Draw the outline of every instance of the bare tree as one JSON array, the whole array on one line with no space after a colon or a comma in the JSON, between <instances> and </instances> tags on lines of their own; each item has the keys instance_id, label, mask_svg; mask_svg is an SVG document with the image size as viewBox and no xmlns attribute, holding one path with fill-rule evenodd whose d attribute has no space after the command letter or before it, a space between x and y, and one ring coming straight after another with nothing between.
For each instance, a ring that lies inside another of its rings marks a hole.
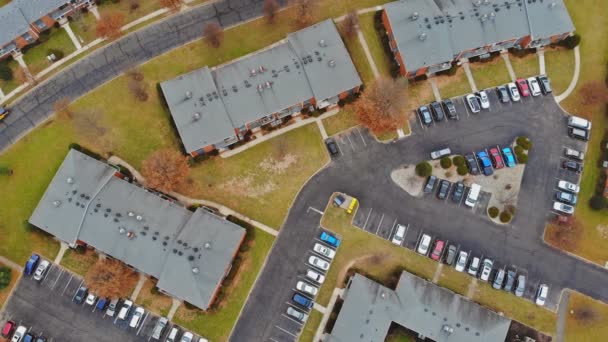
<instances>
[{"instance_id":1,"label":"bare tree","mask_svg":"<svg viewBox=\"0 0 608 342\"><path fill-rule=\"evenodd\" d=\"M36 85L38 84L37 80L27 69L20 67L15 71L14 77L17 82L21 84L25 84L28 83L31 85Z\"/></svg>"},{"instance_id":2,"label":"bare tree","mask_svg":"<svg viewBox=\"0 0 608 342\"><path fill-rule=\"evenodd\" d=\"M359 23L357 12L354 10L348 13L342 22L340 27L343 34L348 38L350 38L354 37L357 33L357 31Z\"/></svg>"},{"instance_id":3,"label":"bare tree","mask_svg":"<svg viewBox=\"0 0 608 342\"><path fill-rule=\"evenodd\" d=\"M223 29L217 22L213 22L205 25L203 32L204 37L208 44L215 48L219 48L222 44L224 35Z\"/></svg>"},{"instance_id":4,"label":"bare tree","mask_svg":"<svg viewBox=\"0 0 608 342\"><path fill-rule=\"evenodd\" d=\"M157 189L161 191L170 192L175 190L185 182L188 176L189 168L187 158L177 151L172 149L164 149L153 152L143 163L142 174L146 179L146 185L151 188Z\"/></svg>"},{"instance_id":5,"label":"bare tree","mask_svg":"<svg viewBox=\"0 0 608 342\"><path fill-rule=\"evenodd\" d=\"M310 25L314 20L315 12L317 8L317 0L292 0L292 3L295 8L295 21L298 26L303 27Z\"/></svg>"},{"instance_id":6,"label":"bare tree","mask_svg":"<svg viewBox=\"0 0 608 342\"><path fill-rule=\"evenodd\" d=\"M85 275L85 281L91 292L95 293L97 296L114 298L121 297L128 295L130 291L134 288L138 278L137 273L116 259L100 259L95 264L91 270Z\"/></svg>"},{"instance_id":7,"label":"bare tree","mask_svg":"<svg viewBox=\"0 0 608 342\"><path fill-rule=\"evenodd\" d=\"M55 102L53 106L53 109L57 118L64 121L71 120L73 117L73 113L71 109L69 107L70 101L69 99L64 97Z\"/></svg>"},{"instance_id":8,"label":"bare tree","mask_svg":"<svg viewBox=\"0 0 608 342\"><path fill-rule=\"evenodd\" d=\"M161 6L162 6L172 11L178 11L181 7L183 4L183 0L159 0Z\"/></svg>"},{"instance_id":9,"label":"bare tree","mask_svg":"<svg viewBox=\"0 0 608 342\"><path fill-rule=\"evenodd\" d=\"M134 79L130 79L128 84L128 88L131 93L135 98L137 100L141 102L145 102L147 101L149 97L147 89L145 82L141 81L138 81Z\"/></svg>"},{"instance_id":10,"label":"bare tree","mask_svg":"<svg viewBox=\"0 0 608 342\"><path fill-rule=\"evenodd\" d=\"M103 118L104 114L102 110L98 109L92 109L90 110L76 113L72 113L72 119L73 127L80 139L95 145L105 154L109 154L114 148L114 141L113 141L110 128L103 124Z\"/></svg>"},{"instance_id":11,"label":"bare tree","mask_svg":"<svg viewBox=\"0 0 608 342\"><path fill-rule=\"evenodd\" d=\"M98 37L103 38L115 39L121 36L122 34L121 28L124 24L125 18L124 14L117 12L112 12L114 13L103 14L97 23L96 29L96 33Z\"/></svg>"},{"instance_id":12,"label":"bare tree","mask_svg":"<svg viewBox=\"0 0 608 342\"><path fill-rule=\"evenodd\" d=\"M277 13L280 7L277 1L275 0L264 0L263 10L265 18L266 18L268 23L274 23L276 16Z\"/></svg>"},{"instance_id":13,"label":"bare tree","mask_svg":"<svg viewBox=\"0 0 608 342\"><path fill-rule=\"evenodd\" d=\"M401 80L395 80L388 78L381 78L376 80L368 87L355 104L355 108L358 119L362 125L366 126L376 134L381 134L401 127L406 123L407 119L406 111L408 103L407 96L407 85Z\"/></svg>"}]
</instances>

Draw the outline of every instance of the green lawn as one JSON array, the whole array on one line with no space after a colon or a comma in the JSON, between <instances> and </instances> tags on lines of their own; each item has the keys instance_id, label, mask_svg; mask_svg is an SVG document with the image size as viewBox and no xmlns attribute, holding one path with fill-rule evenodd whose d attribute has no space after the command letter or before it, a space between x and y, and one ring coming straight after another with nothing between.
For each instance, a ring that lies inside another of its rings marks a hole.
<instances>
[{"instance_id":1,"label":"green lawn","mask_svg":"<svg viewBox=\"0 0 608 342\"><path fill-rule=\"evenodd\" d=\"M13 79L9 81L1 80L0 81L0 87L5 95L7 95L21 84L16 80L16 74L18 70L20 67L18 63L14 60L11 58L7 59L9 60L0 61L0 63L6 63L13 73Z\"/></svg>"},{"instance_id":2,"label":"green lawn","mask_svg":"<svg viewBox=\"0 0 608 342\"><path fill-rule=\"evenodd\" d=\"M87 250L83 253L76 252L75 250L70 248L65 253L61 261L61 265L65 267L75 273L80 275L84 277L87 273L99 259L98 254L91 250Z\"/></svg>"},{"instance_id":3,"label":"green lawn","mask_svg":"<svg viewBox=\"0 0 608 342\"><path fill-rule=\"evenodd\" d=\"M63 51L65 57L76 50L76 49L64 28L52 28L48 33L48 40L33 47L27 49L24 53L24 60L32 74L35 75L52 64L52 63L47 60L47 55L49 55L49 49L57 49Z\"/></svg>"},{"instance_id":4,"label":"green lawn","mask_svg":"<svg viewBox=\"0 0 608 342\"><path fill-rule=\"evenodd\" d=\"M560 94L565 91L572 79L574 72L574 54L573 50L561 49L549 49L545 51L545 60L546 72L551 81L554 94Z\"/></svg>"},{"instance_id":5,"label":"green lawn","mask_svg":"<svg viewBox=\"0 0 608 342\"><path fill-rule=\"evenodd\" d=\"M492 88L505 83L511 82L507 67L502 57L498 56L493 59L492 61L471 63L470 66L474 79L478 89Z\"/></svg>"},{"instance_id":6,"label":"green lawn","mask_svg":"<svg viewBox=\"0 0 608 342\"><path fill-rule=\"evenodd\" d=\"M412 110L424 104L427 104L435 100L435 99L430 82L427 80L420 80L422 81L410 82L408 86L409 106Z\"/></svg>"},{"instance_id":7,"label":"green lawn","mask_svg":"<svg viewBox=\"0 0 608 342\"><path fill-rule=\"evenodd\" d=\"M409 332L404 328L399 326L387 335L385 341L383 342L412 342L416 341L416 339L414 335L413 336L411 332Z\"/></svg>"},{"instance_id":8,"label":"green lawn","mask_svg":"<svg viewBox=\"0 0 608 342\"><path fill-rule=\"evenodd\" d=\"M4 6L11 2L11 0L0 0L0 7Z\"/></svg>"},{"instance_id":9,"label":"green lawn","mask_svg":"<svg viewBox=\"0 0 608 342\"><path fill-rule=\"evenodd\" d=\"M135 302L135 303L144 307L148 310L153 312L161 316L167 316L172 305L172 298L163 294L156 289L156 281L148 278L141 290Z\"/></svg>"},{"instance_id":10,"label":"green lawn","mask_svg":"<svg viewBox=\"0 0 608 342\"><path fill-rule=\"evenodd\" d=\"M105 1L100 5L98 6L99 12L102 16L107 13L119 12L125 14L125 24L140 18L157 10L162 8L159 1L145 0L147 1ZM137 8L133 10L132 5L134 3L138 4Z\"/></svg>"},{"instance_id":11,"label":"green lawn","mask_svg":"<svg viewBox=\"0 0 608 342\"><path fill-rule=\"evenodd\" d=\"M566 318L564 341L568 342L585 341L603 341L608 334L608 305L576 292L571 292L568 305L568 312Z\"/></svg>"},{"instance_id":12,"label":"green lawn","mask_svg":"<svg viewBox=\"0 0 608 342\"><path fill-rule=\"evenodd\" d=\"M374 76L371 67L360 42L357 36L351 37L347 37L343 36L343 40L348 51L358 72L360 77L364 84L369 84L374 80Z\"/></svg>"},{"instance_id":13,"label":"green lawn","mask_svg":"<svg viewBox=\"0 0 608 342\"><path fill-rule=\"evenodd\" d=\"M353 105L349 104L341 108L339 113L327 118L323 119L322 122L329 137L333 135L351 128L357 126L359 123L355 113Z\"/></svg>"},{"instance_id":14,"label":"green lawn","mask_svg":"<svg viewBox=\"0 0 608 342\"><path fill-rule=\"evenodd\" d=\"M87 12L77 15L71 22L70 20L70 25L75 35L81 42L83 46L91 42L97 38L96 33L96 27L97 21L92 13Z\"/></svg>"},{"instance_id":15,"label":"green lawn","mask_svg":"<svg viewBox=\"0 0 608 342\"><path fill-rule=\"evenodd\" d=\"M252 287L257 277L273 243L274 237L258 229L255 229L253 241L246 252L240 254L241 264L233 281L236 285L229 287L224 300L219 309L206 313L199 310L192 310L187 308L183 305L179 308L174 317L173 321L178 324L188 329L196 332L208 339L215 342L222 341L226 341Z\"/></svg>"},{"instance_id":16,"label":"green lawn","mask_svg":"<svg viewBox=\"0 0 608 342\"><path fill-rule=\"evenodd\" d=\"M434 77L437 83L441 97L444 98L451 98L464 95L473 92L469 84L465 73L463 67L458 67L455 74L451 76L447 75L440 75Z\"/></svg>"},{"instance_id":17,"label":"green lawn","mask_svg":"<svg viewBox=\"0 0 608 342\"><path fill-rule=\"evenodd\" d=\"M377 135L376 138L380 141L385 142L389 142L399 137L397 131L395 130L393 131L389 131L382 134ZM410 134L410 127L409 122L405 122L407 123L401 128L406 136Z\"/></svg>"},{"instance_id":18,"label":"green lawn","mask_svg":"<svg viewBox=\"0 0 608 342\"><path fill-rule=\"evenodd\" d=\"M301 342L313 342L314 337L321 322L323 314L318 311L313 309L309 312L309 317L301 333L299 340Z\"/></svg>"},{"instance_id":19,"label":"green lawn","mask_svg":"<svg viewBox=\"0 0 608 342\"><path fill-rule=\"evenodd\" d=\"M13 288L16 284L19 278L20 274L19 270L12 269L11 274L11 279L9 285L4 288L0 289L0 311L2 311L4 305L9 295ZM4 264L0 263L0 267L9 267Z\"/></svg>"},{"instance_id":20,"label":"green lawn","mask_svg":"<svg viewBox=\"0 0 608 342\"><path fill-rule=\"evenodd\" d=\"M525 78L538 75L540 72L539 62L537 54L533 53L522 58L516 57L510 53L509 57L516 76L518 78Z\"/></svg>"},{"instance_id":21,"label":"green lawn","mask_svg":"<svg viewBox=\"0 0 608 342\"><path fill-rule=\"evenodd\" d=\"M391 77L390 67L392 57L387 55L382 44L381 35L385 34L384 31L380 32L375 28L374 19L376 12L371 12L359 16L359 26L364 36L379 73L382 76Z\"/></svg>"}]
</instances>

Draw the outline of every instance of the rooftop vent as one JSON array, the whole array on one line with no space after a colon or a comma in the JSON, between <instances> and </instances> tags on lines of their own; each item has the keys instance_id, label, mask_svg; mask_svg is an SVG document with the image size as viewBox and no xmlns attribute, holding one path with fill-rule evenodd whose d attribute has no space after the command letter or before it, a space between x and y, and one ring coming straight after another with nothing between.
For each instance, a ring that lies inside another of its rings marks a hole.
<instances>
[{"instance_id":1,"label":"rooftop vent","mask_svg":"<svg viewBox=\"0 0 608 342\"><path fill-rule=\"evenodd\" d=\"M333 68L334 66L335 68L336 64L335 60L331 59L328 62L328 66Z\"/></svg>"},{"instance_id":2,"label":"rooftop vent","mask_svg":"<svg viewBox=\"0 0 608 342\"><path fill-rule=\"evenodd\" d=\"M449 334L453 333L454 329L450 326L446 324L442 326L442 329L446 334L450 335Z\"/></svg>"},{"instance_id":3,"label":"rooftop vent","mask_svg":"<svg viewBox=\"0 0 608 342\"><path fill-rule=\"evenodd\" d=\"M186 91L185 95L186 99L191 99L193 95L191 91Z\"/></svg>"},{"instance_id":4,"label":"rooftop vent","mask_svg":"<svg viewBox=\"0 0 608 342\"><path fill-rule=\"evenodd\" d=\"M261 93L263 92L264 88L263 84L258 84L257 87L256 86L258 92Z\"/></svg>"},{"instance_id":5,"label":"rooftop vent","mask_svg":"<svg viewBox=\"0 0 608 342\"><path fill-rule=\"evenodd\" d=\"M119 227L118 231L119 231L120 234L124 234L126 233L126 229L123 227Z\"/></svg>"},{"instance_id":6,"label":"rooftop vent","mask_svg":"<svg viewBox=\"0 0 608 342\"><path fill-rule=\"evenodd\" d=\"M232 87L232 91L236 93L237 91L238 93L238 89L236 85L233 85Z\"/></svg>"},{"instance_id":7,"label":"rooftop vent","mask_svg":"<svg viewBox=\"0 0 608 342\"><path fill-rule=\"evenodd\" d=\"M212 243L210 242L205 242L204 244L204 248L207 249L211 249L212 245Z\"/></svg>"},{"instance_id":8,"label":"rooftop vent","mask_svg":"<svg viewBox=\"0 0 608 342\"><path fill-rule=\"evenodd\" d=\"M197 112L193 114L193 119L194 121L198 121L201 117L201 114Z\"/></svg>"},{"instance_id":9,"label":"rooftop vent","mask_svg":"<svg viewBox=\"0 0 608 342\"><path fill-rule=\"evenodd\" d=\"M74 183L74 179L71 177L67 177L66 181L68 184L72 184Z\"/></svg>"},{"instance_id":10,"label":"rooftop vent","mask_svg":"<svg viewBox=\"0 0 608 342\"><path fill-rule=\"evenodd\" d=\"M258 69L260 73L263 73L267 70L264 66L260 65Z\"/></svg>"},{"instance_id":11,"label":"rooftop vent","mask_svg":"<svg viewBox=\"0 0 608 342\"><path fill-rule=\"evenodd\" d=\"M482 4L482 0L477 0L474 2L474 6L480 6Z\"/></svg>"},{"instance_id":12,"label":"rooftop vent","mask_svg":"<svg viewBox=\"0 0 608 342\"><path fill-rule=\"evenodd\" d=\"M550 2L549 8L551 8L551 9L556 7L557 5L557 3L556 2L552 2L551 4Z\"/></svg>"},{"instance_id":13,"label":"rooftop vent","mask_svg":"<svg viewBox=\"0 0 608 342\"><path fill-rule=\"evenodd\" d=\"M322 39L318 41L320 42L318 43L320 47L326 47L327 45L325 40Z\"/></svg>"},{"instance_id":14,"label":"rooftop vent","mask_svg":"<svg viewBox=\"0 0 608 342\"><path fill-rule=\"evenodd\" d=\"M257 73L255 69L251 69L250 72L250 77L255 77Z\"/></svg>"},{"instance_id":15,"label":"rooftop vent","mask_svg":"<svg viewBox=\"0 0 608 342\"><path fill-rule=\"evenodd\" d=\"M422 33L418 35L418 39L421 41L425 41L427 37L427 34L426 33Z\"/></svg>"},{"instance_id":16,"label":"rooftop vent","mask_svg":"<svg viewBox=\"0 0 608 342\"><path fill-rule=\"evenodd\" d=\"M410 17L411 20L414 21L418 19L419 17L419 13L417 12L413 12L411 16Z\"/></svg>"},{"instance_id":17,"label":"rooftop vent","mask_svg":"<svg viewBox=\"0 0 608 342\"><path fill-rule=\"evenodd\" d=\"M128 214L129 217L134 217L135 215L135 213L131 211L129 211Z\"/></svg>"},{"instance_id":18,"label":"rooftop vent","mask_svg":"<svg viewBox=\"0 0 608 342\"><path fill-rule=\"evenodd\" d=\"M251 85L246 79L244 82L246 88L249 88Z\"/></svg>"},{"instance_id":19,"label":"rooftop vent","mask_svg":"<svg viewBox=\"0 0 608 342\"><path fill-rule=\"evenodd\" d=\"M132 231L128 231L126 235L128 239L133 239L135 237L135 233Z\"/></svg>"},{"instance_id":20,"label":"rooftop vent","mask_svg":"<svg viewBox=\"0 0 608 342\"><path fill-rule=\"evenodd\" d=\"M490 4L490 0L483 0L483 4L485 5L489 5Z\"/></svg>"},{"instance_id":21,"label":"rooftop vent","mask_svg":"<svg viewBox=\"0 0 608 342\"><path fill-rule=\"evenodd\" d=\"M489 15L489 17L491 20L495 20L496 16L496 13L495 12L491 12Z\"/></svg>"},{"instance_id":22,"label":"rooftop vent","mask_svg":"<svg viewBox=\"0 0 608 342\"><path fill-rule=\"evenodd\" d=\"M139 215L137 215L136 218L137 221L142 221L143 220L143 216Z\"/></svg>"},{"instance_id":23,"label":"rooftop vent","mask_svg":"<svg viewBox=\"0 0 608 342\"><path fill-rule=\"evenodd\" d=\"M52 202L53 206L58 207L61 205L61 201L59 200L55 200Z\"/></svg>"},{"instance_id":24,"label":"rooftop vent","mask_svg":"<svg viewBox=\"0 0 608 342\"><path fill-rule=\"evenodd\" d=\"M482 21L480 22L484 22L487 21L488 17L488 16L489 15L486 14L482 15L480 19Z\"/></svg>"},{"instance_id":25,"label":"rooftop vent","mask_svg":"<svg viewBox=\"0 0 608 342\"><path fill-rule=\"evenodd\" d=\"M271 88L273 83L274 82L268 81L265 83L265 87L267 88Z\"/></svg>"},{"instance_id":26,"label":"rooftop vent","mask_svg":"<svg viewBox=\"0 0 608 342\"><path fill-rule=\"evenodd\" d=\"M199 273L199 268L197 267L193 267L192 269L192 273L197 274Z\"/></svg>"}]
</instances>

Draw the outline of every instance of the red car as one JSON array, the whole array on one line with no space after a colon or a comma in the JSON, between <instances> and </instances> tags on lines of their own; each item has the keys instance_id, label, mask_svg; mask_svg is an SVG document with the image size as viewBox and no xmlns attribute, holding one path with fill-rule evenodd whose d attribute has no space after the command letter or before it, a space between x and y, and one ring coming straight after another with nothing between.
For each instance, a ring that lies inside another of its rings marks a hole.
<instances>
[{"instance_id":1,"label":"red car","mask_svg":"<svg viewBox=\"0 0 608 342\"><path fill-rule=\"evenodd\" d=\"M519 78L521 79L517 79L516 82L518 89L522 97L526 97L530 96L530 92L529 87L526 80Z\"/></svg>"},{"instance_id":2,"label":"red car","mask_svg":"<svg viewBox=\"0 0 608 342\"><path fill-rule=\"evenodd\" d=\"M3 327L1 332L1 336L7 338L9 338L13 331L15 327L15 322L13 321L7 321Z\"/></svg>"},{"instance_id":3,"label":"red car","mask_svg":"<svg viewBox=\"0 0 608 342\"><path fill-rule=\"evenodd\" d=\"M504 163L501 155L498 148L494 147L493 147L489 149L489 153L492 164L495 169L500 169L504 167Z\"/></svg>"},{"instance_id":4,"label":"red car","mask_svg":"<svg viewBox=\"0 0 608 342\"><path fill-rule=\"evenodd\" d=\"M433 250L431 254L431 258L436 261L439 261L445 244L445 242L441 240L437 240L434 245L434 246Z\"/></svg>"}]
</instances>

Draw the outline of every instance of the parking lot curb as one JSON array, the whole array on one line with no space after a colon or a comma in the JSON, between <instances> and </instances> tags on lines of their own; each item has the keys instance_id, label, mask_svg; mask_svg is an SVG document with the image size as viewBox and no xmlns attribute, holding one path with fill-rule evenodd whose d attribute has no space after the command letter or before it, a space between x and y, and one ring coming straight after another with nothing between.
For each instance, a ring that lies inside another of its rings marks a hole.
<instances>
[{"instance_id":1,"label":"parking lot curb","mask_svg":"<svg viewBox=\"0 0 608 342\"><path fill-rule=\"evenodd\" d=\"M17 286L23 277L23 274L21 270L17 270L19 271L19 274L16 281L13 287L9 293L5 301L0 309L0 318L4 313L5 309L7 305L10 301L13 296L13 295L16 290ZM14 267L13 270L14 272Z\"/></svg>"},{"instance_id":2,"label":"parking lot curb","mask_svg":"<svg viewBox=\"0 0 608 342\"><path fill-rule=\"evenodd\" d=\"M549 243L545 240L545 236L547 232L547 226L546 224L543 231L542 240L543 244L553 249L562 253L568 254L569 256L579 260L588 264L599 268L603 270L604 271L608 271L608 269L605 267L588 259L582 257L569 251L559 248Z\"/></svg>"}]
</instances>

